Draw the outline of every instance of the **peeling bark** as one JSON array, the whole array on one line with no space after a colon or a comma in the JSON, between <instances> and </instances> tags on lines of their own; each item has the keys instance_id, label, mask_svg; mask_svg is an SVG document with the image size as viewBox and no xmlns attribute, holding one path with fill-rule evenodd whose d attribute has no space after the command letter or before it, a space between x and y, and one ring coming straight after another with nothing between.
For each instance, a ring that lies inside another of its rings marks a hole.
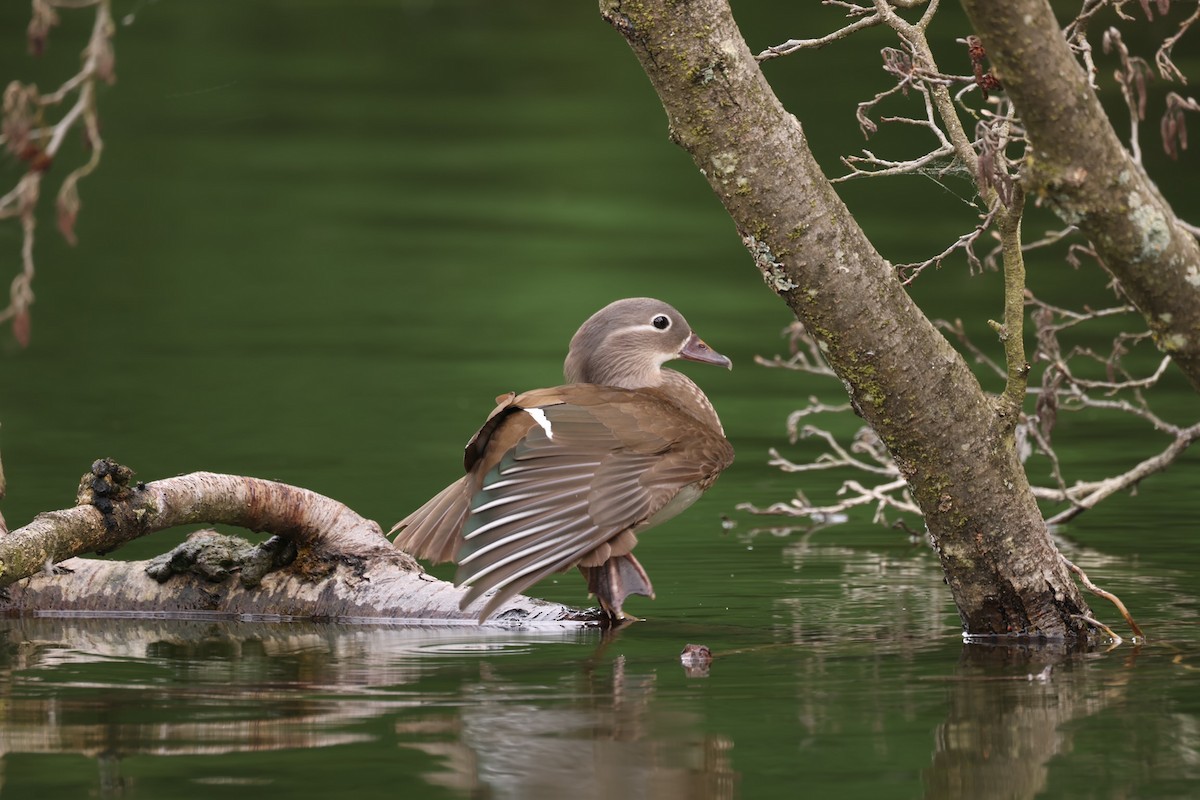
<instances>
[{"instance_id":1,"label":"peeling bark","mask_svg":"<svg viewBox=\"0 0 1200 800\"><path fill-rule=\"evenodd\" d=\"M912 301L889 263L878 254L820 170L807 145L800 122L780 105L745 43L725 0L637 0L600 0L601 14L629 43L664 105L672 139L689 153L726 208L768 287L780 296L819 343L828 362L845 384L853 403L886 444L921 507L967 633L976 636L1019 634L1068 638L1085 633L1087 607L1052 542L1014 448L1011 408L985 394L964 360Z\"/></svg>"},{"instance_id":2,"label":"peeling bark","mask_svg":"<svg viewBox=\"0 0 1200 800\"><path fill-rule=\"evenodd\" d=\"M213 618L271 618L475 624L475 613L458 609L464 590L426 574L412 557L392 547L377 523L363 518L342 504L308 490L260 479L202 472L131 486L129 470L102 459L82 481L79 507L40 515L26 526L0 538L0 586L5 587L0 611L12 614L51 613L124 613ZM228 524L276 535L259 546L211 531L199 531L174 551L151 561L129 562L74 558L84 553L111 550L134 538L180 525L199 523ZM495 612L488 624L522 626L598 624L598 615L518 595Z\"/></svg>"},{"instance_id":3,"label":"peeling bark","mask_svg":"<svg viewBox=\"0 0 1200 800\"><path fill-rule=\"evenodd\" d=\"M1170 355L1196 389L1200 391L1200 243L1180 225L1173 210L1120 141L1080 65L1075 61L1047 0L962 0L963 6L982 41L999 80L1020 115L1031 149L1026 168L1027 192L1043 201L1066 223L1076 225L1093 244L1099 258L1146 319L1160 349Z\"/></svg>"}]
</instances>

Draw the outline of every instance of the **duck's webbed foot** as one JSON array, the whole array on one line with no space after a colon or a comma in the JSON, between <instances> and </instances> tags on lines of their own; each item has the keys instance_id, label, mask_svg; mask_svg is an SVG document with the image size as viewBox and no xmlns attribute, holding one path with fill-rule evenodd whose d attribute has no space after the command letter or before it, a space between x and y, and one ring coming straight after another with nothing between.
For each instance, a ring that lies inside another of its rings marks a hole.
<instances>
[{"instance_id":1,"label":"duck's webbed foot","mask_svg":"<svg viewBox=\"0 0 1200 800\"><path fill-rule=\"evenodd\" d=\"M654 592L651 582L642 566L630 553L609 559L599 566L591 567L582 566L578 567L587 580L589 592L596 597L604 611L615 624L637 619L624 614L622 607L624 600L633 593L653 598Z\"/></svg>"}]
</instances>

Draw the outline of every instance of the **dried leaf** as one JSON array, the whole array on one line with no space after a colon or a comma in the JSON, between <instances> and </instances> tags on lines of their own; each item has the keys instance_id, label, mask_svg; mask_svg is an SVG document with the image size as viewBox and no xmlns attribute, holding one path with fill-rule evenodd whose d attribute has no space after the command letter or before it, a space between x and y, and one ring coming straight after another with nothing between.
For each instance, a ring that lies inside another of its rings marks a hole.
<instances>
[{"instance_id":1,"label":"dried leaf","mask_svg":"<svg viewBox=\"0 0 1200 800\"><path fill-rule=\"evenodd\" d=\"M17 81L11 81L6 88L3 97L3 118L0 122L0 136L4 137L6 149L13 155L26 161L33 149L39 149L30 138L37 122L38 94L36 87L32 85L25 85Z\"/></svg>"},{"instance_id":2,"label":"dried leaf","mask_svg":"<svg viewBox=\"0 0 1200 800\"><path fill-rule=\"evenodd\" d=\"M58 207L59 215L59 232L67 241L68 245L76 246L78 242L74 233L74 223L79 215L79 193L73 189L75 185L71 184L70 191L65 183L59 195Z\"/></svg>"},{"instance_id":3,"label":"dried leaf","mask_svg":"<svg viewBox=\"0 0 1200 800\"><path fill-rule=\"evenodd\" d=\"M1186 127L1181 125L1182 120L1168 110L1164 114L1160 122L1160 129L1164 151L1173 161L1178 159L1180 149L1186 149Z\"/></svg>"},{"instance_id":4,"label":"dried leaf","mask_svg":"<svg viewBox=\"0 0 1200 800\"><path fill-rule=\"evenodd\" d=\"M999 199L1006 207L1011 205L1014 191L1013 179L1006 166L1004 156L1004 144L1001 118L990 120L981 120L976 127L977 146L978 152L976 180L981 192L990 187L995 190Z\"/></svg>"},{"instance_id":5,"label":"dried leaf","mask_svg":"<svg viewBox=\"0 0 1200 800\"><path fill-rule=\"evenodd\" d=\"M893 48L888 47L881 50L885 71L900 79L902 83L907 81L912 77L913 69L913 61L909 53Z\"/></svg>"},{"instance_id":6,"label":"dried leaf","mask_svg":"<svg viewBox=\"0 0 1200 800\"><path fill-rule=\"evenodd\" d=\"M986 51L979 36L970 35L966 39L968 54L972 64L972 69L976 84L979 88L984 99L988 98L990 91L998 90L1002 88L999 80L985 67Z\"/></svg>"},{"instance_id":7,"label":"dried leaf","mask_svg":"<svg viewBox=\"0 0 1200 800\"><path fill-rule=\"evenodd\" d=\"M15 339L22 348L28 348L31 336L31 321L29 312L27 308L23 308L14 315L12 323L12 328Z\"/></svg>"},{"instance_id":8,"label":"dried leaf","mask_svg":"<svg viewBox=\"0 0 1200 800\"><path fill-rule=\"evenodd\" d=\"M46 44L50 30L59 23L59 18L53 7L48 0L33 0L31 20L27 28L27 36L28 48L31 55L39 56L44 53Z\"/></svg>"},{"instance_id":9,"label":"dried leaf","mask_svg":"<svg viewBox=\"0 0 1200 800\"><path fill-rule=\"evenodd\" d=\"M1050 443L1051 435L1057 421L1058 405L1058 391L1061 385L1063 378L1061 371L1056 368L1052 367L1047 369L1043 375L1043 386L1037 397L1035 405L1035 413L1038 419L1038 427L1044 441Z\"/></svg>"},{"instance_id":10,"label":"dried leaf","mask_svg":"<svg viewBox=\"0 0 1200 800\"><path fill-rule=\"evenodd\" d=\"M1166 107L1160 125L1164 150L1170 158L1177 159L1181 150L1187 150L1187 131L1185 111L1200 111L1200 104L1193 98L1185 98L1171 91L1166 98Z\"/></svg>"}]
</instances>

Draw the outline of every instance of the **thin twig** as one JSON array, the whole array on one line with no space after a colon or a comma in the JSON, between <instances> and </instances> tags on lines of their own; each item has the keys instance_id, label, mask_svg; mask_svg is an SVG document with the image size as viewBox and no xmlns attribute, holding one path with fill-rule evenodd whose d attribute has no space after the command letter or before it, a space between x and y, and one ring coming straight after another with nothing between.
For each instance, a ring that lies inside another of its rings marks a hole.
<instances>
[{"instance_id":1,"label":"thin twig","mask_svg":"<svg viewBox=\"0 0 1200 800\"><path fill-rule=\"evenodd\" d=\"M805 49L818 49L837 41L843 40L858 31L878 25L881 21L880 17L876 14L858 20L836 31L821 37L810 39L791 39L778 45L769 47L755 56L756 60L760 62L787 55Z\"/></svg>"},{"instance_id":2,"label":"thin twig","mask_svg":"<svg viewBox=\"0 0 1200 800\"><path fill-rule=\"evenodd\" d=\"M1119 644L1123 643L1123 639L1108 626L1102 622L1087 614L1073 614L1072 618L1081 620L1103 631L1115 644Z\"/></svg>"},{"instance_id":3,"label":"thin twig","mask_svg":"<svg viewBox=\"0 0 1200 800\"><path fill-rule=\"evenodd\" d=\"M1156 53L1155 60L1161 76L1167 80L1175 80L1185 85L1187 84L1186 76L1181 72L1171 59L1173 48L1191 26L1200 19L1200 4L1192 15L1181 22L1176 33L1166 38Z\"/></svg>"},{"instance_id":4,"label":"thin twig","mask_svg":"<svg viewBox=\"0 0 1200 800\"><path fill-rule=\"evenodd\" d=\"M1065 565L1079 577L1082 584L1091 592L1112 602L1121 614L1136 636L1144 640L1146 636L1133 618L1121 600L1114 594L1095 585L1081 568L1064 556L1061 557Z\"/></svg>"}]
</instances>

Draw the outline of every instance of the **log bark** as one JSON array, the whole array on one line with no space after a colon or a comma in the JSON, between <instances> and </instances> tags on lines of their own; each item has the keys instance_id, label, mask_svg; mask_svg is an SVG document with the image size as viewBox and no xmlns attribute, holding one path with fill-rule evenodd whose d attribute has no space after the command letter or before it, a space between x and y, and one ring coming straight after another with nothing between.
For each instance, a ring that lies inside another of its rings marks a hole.
<instances>
[{"instance_id":1,"label":"log bark","mask_svg":"<svg viewBox=\"0 0 1200 800\"><path fill-rule=\"evenodd\" d=\"M464 590L426 574L412 557L392 546L378 525L332 499L304 489L261 479L201 472L143 484L132 484L130 470L101 459L81 481L80 506L39 515L28 525L0 538L0 611L15 614L49 613L146 614L175 617L304 619L475 624L476 612L458 609ZM199 523L228 524L276 535L258 546L210 530L200 531L170 553L150 561L128 562L75 558L84 553L111 550L139 536L182 525ZM507 627L598 625L599 615L519 595L496 612L488 622Z\"/></svg>"},{"instance_id":2,"label":"log bark","mask_svg":"<svg viewBox=\"0 0 1200 800\"><path fill-rule=\"evenodd\" d=\"M1170 355L1195 388L1200 391L1200 243L1180 225L1174 211L1120 141L1080 65L1071 52L1047 0L962 0L963 6L986 49L997 77L1020 115L1031 149L1024 178L1029 195L1038 197L1066 223L1076 225L1092 243L1101 262L1112 273L1131 302L1142 312L1159 348Z\"/></svg>"},{"instance_id":3,"label":"log bark","mask_svg":"<svg viewBox=\"0 0 1200 800\"><path fill-rule=\"evenodd\" d=\"M818 340L829 364L844 381L855 407L882 437L919 503L967 632L971 636L1024 635L1071 638L1089 629L1079 616L1088 609L1055 549L1014 449L1015 416L1008 405L985 394L964 360L908 296L888 262L879 255L820 170L807 145L800 122L782 107L748 48L725 0L600 0L601 14L631 46L664 106L673 140L688 152L726 208L764 280Z\"/></svg>"}]
</instances>

